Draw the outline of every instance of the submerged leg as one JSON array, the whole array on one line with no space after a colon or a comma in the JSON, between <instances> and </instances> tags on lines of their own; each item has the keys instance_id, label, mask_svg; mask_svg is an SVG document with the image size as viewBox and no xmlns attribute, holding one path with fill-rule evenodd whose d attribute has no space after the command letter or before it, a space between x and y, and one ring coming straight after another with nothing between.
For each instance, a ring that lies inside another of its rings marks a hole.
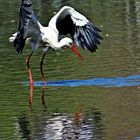
<instances>
[{"instance_id":1,"label":"submerged leg","mask_svg":"<svg viewBox=\"0 0 140 140\"><path fill-rule=\"evenodd\" d=\"M33 86L34 82L32 76L31 69L30 68L29 61L33 53L33 51L32 51L26 60L26 64L28 69L28 73L30 78L30 86Z\"/></svg>"}]
</instances>

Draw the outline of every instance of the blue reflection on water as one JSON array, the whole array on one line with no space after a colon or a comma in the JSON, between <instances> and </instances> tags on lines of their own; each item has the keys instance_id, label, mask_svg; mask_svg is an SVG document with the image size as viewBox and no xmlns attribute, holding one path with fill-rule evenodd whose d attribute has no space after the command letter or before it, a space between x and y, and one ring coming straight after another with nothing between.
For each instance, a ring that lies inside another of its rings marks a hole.
<instances>
[{"instance_id":1,"label":"blue reflection on water","mask_svg":"<svg viewBox=\"0 0 140 140\"><path fill-rule=\"evenodd\" d=\"M140 140L140 137L137 137L133 140Z\"/></svg>"},{"instance_id":2,"label":"blue reflection on water","mask_svg":"<svg viewBox=\"0 0 140 140\"><path fill-rule=\"evenodd\" d=\"M44 84L47 86L65 86L69 87L86 86L94 86L111 87L121 87L136 86L140 85L140 75L131 75L133 76L121 77L105 78L94 78L82 80L75 80L77 79L71 80L60 80L52 81L48 81ZM35 81L34 84L34 86L43 86L44 82L43 84L42 81ZM22 82L25 84L27 84L27 82Z\"/></svg>"}]
</instances>

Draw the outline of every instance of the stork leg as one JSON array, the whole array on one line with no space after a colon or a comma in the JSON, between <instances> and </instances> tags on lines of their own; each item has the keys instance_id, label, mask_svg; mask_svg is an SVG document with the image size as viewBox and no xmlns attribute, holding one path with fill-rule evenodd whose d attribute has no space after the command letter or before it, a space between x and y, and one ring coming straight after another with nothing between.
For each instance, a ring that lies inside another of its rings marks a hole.
<instances>
[{"instance_id":1,"label":"stork leg","mask_svg":"<svg viewBox=\"0 0 140 140\"><path fill-rule=\"evenodd\" d=\"M33 88L34 82L32 76L31 69L30 68L29 61L33 53L33 51L32 51L26 60L26 64L28 69L28 73L30 78L30 88L32 86Z\"/></svg>"},{"instance_id":2,"label":"stork leg","mask_svg":"<svg viewBox=\"0 0 140 140\"><path fill-rule=\"evenodd\" d=\"M44 52L41 59L40 66L40 70L42 77L42 81L45 85L45 77L43 71L43 61L46 53Z\"/></svg>"}]
</instances>

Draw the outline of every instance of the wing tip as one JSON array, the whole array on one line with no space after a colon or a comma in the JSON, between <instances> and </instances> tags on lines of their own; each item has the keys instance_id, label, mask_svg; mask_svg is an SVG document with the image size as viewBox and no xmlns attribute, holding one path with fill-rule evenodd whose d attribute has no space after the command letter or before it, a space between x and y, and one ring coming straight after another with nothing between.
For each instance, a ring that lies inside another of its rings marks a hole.
<instances>
[{"instance_id":1,"label":"wing tip","mask_svg":"<svg viewBox=\"0 0 140 140\"><path fill-rule=\"evenodd\" d=\"M95 53L98 48L98 44L99 46L101 44L101 40L104 38L97 32L101 32L101 30L90 22L88 23L87 24L84 31L85 31L85 35L83 36L85 39L85 41L84 41L88 50L93 53L94 51Z\"/></svg>"},{"instance_id":2,"label":"wing tip","mask_svg":"<svg viewBox=\"0 0 140 140\"><path fill-rule=\"evenodd\" d=\"M19 33L18 33L13 43L13 47L15 48L17 53L20 54L21 54L25 44L26 39L23 39L23 36Z\"/></svg>"}]
</instances>

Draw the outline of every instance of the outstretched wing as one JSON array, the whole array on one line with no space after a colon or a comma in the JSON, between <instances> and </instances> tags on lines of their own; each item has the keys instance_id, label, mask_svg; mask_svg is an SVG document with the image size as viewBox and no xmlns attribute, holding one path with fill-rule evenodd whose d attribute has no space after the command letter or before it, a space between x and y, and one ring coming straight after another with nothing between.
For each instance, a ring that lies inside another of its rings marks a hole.
<instances>
[{"instance_id":1,"label":"outstretched wing","mask_svg":"<svg viewBox=\"0 0 140 140\"><path fill-rule=\"evenodd\" d=\"M22 0L22 3L20 8L19 19L19 23L18 28L17 35L14 41L14 44L13 45L18 53L22 53L23 47L24 49L25 42L28 37L40 35L40 31L37 24L39 24L36 22L38 22L35 16L34 15L32 8L32 4L30 0Z\"/></svg>"},{"instance_id":2,"label":"outstretched wing","mask_svg":"<svg viewBox=\"0 0 140 140\"><path fill-rule=\"evenodd\" d=\"M49 24L49 26L58 30L59 35L65 35L70 33L73 39L77 46L79 46L83 48L83 49L87 49L91 52L92 52L96 51L98 43L99 45L102 38L99 34L99 33L101 30L99 29L94 25L84 16L72 8L67 6L64 6L51 20Z\"/></svg>"}]
</instances>

